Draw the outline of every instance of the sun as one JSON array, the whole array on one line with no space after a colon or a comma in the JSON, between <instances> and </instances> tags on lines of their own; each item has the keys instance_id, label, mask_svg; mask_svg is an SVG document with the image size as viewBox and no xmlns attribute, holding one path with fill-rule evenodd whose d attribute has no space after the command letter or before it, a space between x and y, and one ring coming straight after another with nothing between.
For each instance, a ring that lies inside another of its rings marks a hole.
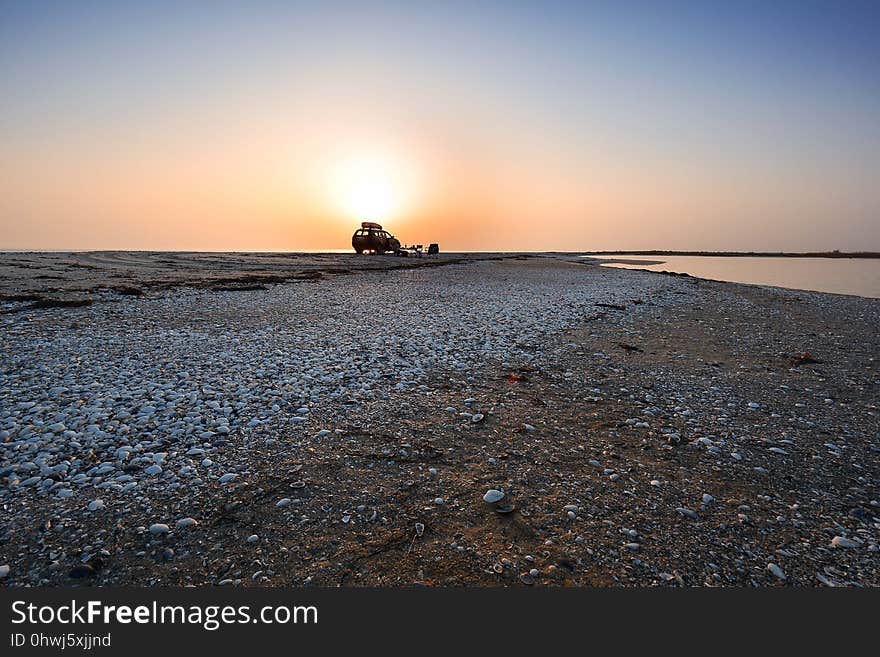
<instances>
[{"instance_id":1,"label":"sun","mask_svg":"<svg viewBox=\"0 0 880 657\"><path fill-rule=\"evenodd\" d=\"M406 209L412 199L413 189L411 170L400 161L386 154L368 153L348 156L335 162L331 169L329 179L330 193L340 211L348 218L364 221L381 222L398 218Z\"/></svg>"},{"instance_id":2,"label":"sun","mask_svg":"<svg viewBox=\"0 0 880 657\"><path fill-rule=\"evenodd\" d=\"M388 219L394 212L396 208L393 188L391 183L386 177L373 174L366 174L353 181L345 203L345 210L347 214L364 220L377 221Z\"/></svg>"}]
</instances>

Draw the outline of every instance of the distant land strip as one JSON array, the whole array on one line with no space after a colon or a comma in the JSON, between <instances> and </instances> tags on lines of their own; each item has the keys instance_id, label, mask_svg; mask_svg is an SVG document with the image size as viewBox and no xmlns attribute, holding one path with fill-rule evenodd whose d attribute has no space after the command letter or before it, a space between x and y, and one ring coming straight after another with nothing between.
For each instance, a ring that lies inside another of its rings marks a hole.
<instances>
[{"instance_id":1,"label":"distant land strip","mask_svg":"<svg viewBox=\"0 0 880 657\"><path fill-rule=\"evenodd\" d=\"M712 251L682 251L660 250L645 250L641 251L593 251L583 252L584 255L608 256L613 255L640 256L703 256L726 257L779 257L802 258L880 258L880 252L843 252L839 251L813 252L758 252Z\"/></svg>"}]
</instances>

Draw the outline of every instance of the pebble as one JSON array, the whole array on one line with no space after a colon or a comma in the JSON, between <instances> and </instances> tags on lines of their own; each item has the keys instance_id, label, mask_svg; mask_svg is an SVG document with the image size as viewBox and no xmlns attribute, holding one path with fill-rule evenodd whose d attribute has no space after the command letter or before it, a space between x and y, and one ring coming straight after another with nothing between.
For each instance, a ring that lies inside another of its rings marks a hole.
<instances>
[{"instance_id":1,"label":"pebble","mask_svg":"<svg viewBox=\"0 0 880 657\"><path fill-rule=\"evenodd\" d=\"M89 511L96 511L105 509L105 502L101 499L95 499L89 503L87 507Z\"/></svg>"},{"instance_id":2,"label":"pebble","mask_svg":"<svg viewBox=\"0 0 880 657\"><path fill-rule=\"evenodd\" d=\"M249 536L246 539L248 543L255 543L259 540L259 536L257 534L253 534Z\"/></svg>"},{"instance_id":3,"label":"pebble","mask_svg":"<svg viewBox=\"0 0 880 657\"><path fill-rule=\"evenodd\" d=\"M97 572L93 566L89 564L83 564L76 566L69 571L69 577L76 579L82 579L95 576Z\"/></svg>"},{"instance_id":4,"label":"pebble","mask_svg":"<svg viewBox=\"0 0 880 657\"><path fill-rule=\"evenodd\" d=\"M484 415L480 413L475 413L470 419L471 423L476 423L480 422L484 419Z\"/></svg>"},{"instance_id":5,"label":"pebble","mask_svg":"<svg viewBox=\"0 0 880 657\"><path fill-rule=\"evenodd\" d=\"M694 520L698 519L697 513L692 510L685 507L679 507L675 510L683 516Z\"/></svg>"},{"instance_id":6,"label":"pebble","mask_svg":"<svg viewBox=\"0 0 880 657\"><path fill-rule=\"evenodd\" d=\"M155 464L150 466L145 469L145 473L148 475L159 475L162 471L162 467L157 464Z\"/></svg>"},{"instance_id":7,"label":"pebble","mask_svg":"<svg viewBox=\"0 0 880 657\"><path fill-rule=\"evenodd\" d=\"M861 543L851 539L841 536L835 536L831 542L832 546L838 548L854 548L861 547Z\"/></svg>"},{"instance_id":8,"label":"pebble","mask_svg":"<svg viewBox=\"0 0 880 657\"><path fill-rule=\"evenodd\" d=\"M10 572L10 566L7 564L3 565L0 565L0 579L4 578L8 576Z\"/></svg>"},{"instance_id":9,"label":"pebble","mask_svg":"<svg viewBox=\"0 0 880 657\"><path fill-rule=\"evenodd\" d=\"M169 528L167 524L156 523L149 526L149 532L154 535L160 535L168 532Z\"/></svg>"},{"instance_id":10,"label":"pebble","mask_svg":"<svg viewBox=\"0 0 880 657\"><path fill-rule=\"evenodd\" d=\"M768 563L767 568L768 572L769 572L779 580L785 580L786 576L780 567L776 564L771 562L772 563Z\"/></svg>"},{"instance_id":11,"label":"pebble","mask_svg":"<svg viewBox=\"0 0 880 657\"><path fill-rule=\"evenodd\" d=\"M282 498L276 502L276 507L284 507L288 506L291 502L291 498Z\"/></svg>"},{"instance_id":12,"label":"pebble","mask_svg":"<svg viewBox=\"0 0 880 657\"><path fill-rule=\"evenodd\" d=\"M233 473L227 473L219 477L219 483L222 484L228 483L236 479L237 474Z\"/></svg>"},{"instance_id":13,"label":"pebble","mask_svg":"<svg viewBox=\"0 0 880 657\"><path fill-rule=\"evenodd\" d=\"M197 525L199 523L195 519L190 517L188 517L179 519L176 523L177 528L185 528Z\"/></svg>"},{"instance_id":14,"label":"pebble","mask_svg":"<svg viewBox=\"0 0 880 657\"><path fill-rule=\"evenodd\" d=\"M483 501L487 503L492 504L499 502L500 500L504 498L504 493L499 490L495 489L490 489L483 495Z\"/></svg>"}]
</instances>

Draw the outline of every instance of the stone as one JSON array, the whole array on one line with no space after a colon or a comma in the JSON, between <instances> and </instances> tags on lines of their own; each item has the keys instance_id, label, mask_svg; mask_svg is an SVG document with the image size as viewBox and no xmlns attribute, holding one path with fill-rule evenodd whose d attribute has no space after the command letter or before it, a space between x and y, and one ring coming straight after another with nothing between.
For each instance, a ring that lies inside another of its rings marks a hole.
<instances>
[{"instance_id":1,"label":"stone","mask_svg":"<svg viewBox=\"0 0 880 657\"><path fill-rule=\"evenodd\" d=\"M776 564L771 562L767 566L767 571L775 577L781 581L786 579L786 576L780 567Z\"/></svg>"},{"instance_id":2,"label":"stone","mask_svg":"<svg viewBox=\"0 0 880 657\"><path fill-rule=\"evenodd\" d=\"M490 489L486 491L483 497L483 501L487 503L492 504L499 502L500 500L504 498L504 493L499 490L495 489Z\"/></svg>"},{"instance_id":3,"label":"stone","mask_svg":"<svg viewBox=\"0 0 880 657\"><path fill-rule=\"evenodd\" d=\"M167 533L169 530L168 524L158 523L153 523L149 528L149 532L154 535L159 535Z\"/></svg>"},{"instance_id":4,"label":"stone","mask_svg":"<svg viewBox=\"0 0 880 657\"><path fill-rule=\"evenodd\" d=\"M188 517L179 519L176 523L176 528L185 528L197 525L199 523L195 519L190 517Z\"/></svg>"},{"instance_id":5,"label":"stone","mask_svg":"<svg viewBox=\"0 0 880 657\"><path fill-rule=\"evenodd\" d=\"M76 579L81 579L93 577L98 573L93 566L89 564L82 564L77 566L76 566L69 571L69 577Z\"/></svg>"},{"instance_id":6,"label":"stone","mask_svg":"<svg viewBox=\"0 0 880 657\"><path fill-rule=\"evenodd\" d=\"M856 548L861 547L861 543L857 541L841 536L836 536L831 540L831 545L836 548Z\"/></svg>"}]
</instances>

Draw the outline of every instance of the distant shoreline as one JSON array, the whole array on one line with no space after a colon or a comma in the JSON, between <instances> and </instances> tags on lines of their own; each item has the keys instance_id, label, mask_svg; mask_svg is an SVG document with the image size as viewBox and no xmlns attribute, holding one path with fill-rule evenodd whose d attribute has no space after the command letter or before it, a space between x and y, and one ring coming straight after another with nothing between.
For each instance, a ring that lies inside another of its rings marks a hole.
<instances>
[{"instance_id":1,"label":"distant shoreline","mask_svg":"<svg viewBox=\"0 0 880 657\"><path fill-rule=\"evenodd\" d=\"M880 252L781 252L695 251L652 250L632 251L559 251L555 250L541 251L460 251L450 250L442 252L446 255L569 255L596 256L690 256L713 257L776 257L799 258L841 258L880 259ZM231 254L236 255L355 255L352 249L320 250L270 251L264 250L250 251L182 250L118 249L34 249L0 248L0 254L8 255L21 254L117 254L121 253L136 254L188 254L211 255Z\"/></svg>"},{"instance_id":2,"label":"distant shoreline","mask_svg":"<svg viewBox=\"0 0 880 657\"><path fill-rule=\"evenodd\" d=\"M857 258L872 259L880 258L880 252L842 252L838 251L822 252L753 252L717 251L678 251L656 250L645 250L641 251L599 251L583 252L584 255L594 256L690 256L713 257L778 257L801 258Z\"/></svg>"}]
</instances>

